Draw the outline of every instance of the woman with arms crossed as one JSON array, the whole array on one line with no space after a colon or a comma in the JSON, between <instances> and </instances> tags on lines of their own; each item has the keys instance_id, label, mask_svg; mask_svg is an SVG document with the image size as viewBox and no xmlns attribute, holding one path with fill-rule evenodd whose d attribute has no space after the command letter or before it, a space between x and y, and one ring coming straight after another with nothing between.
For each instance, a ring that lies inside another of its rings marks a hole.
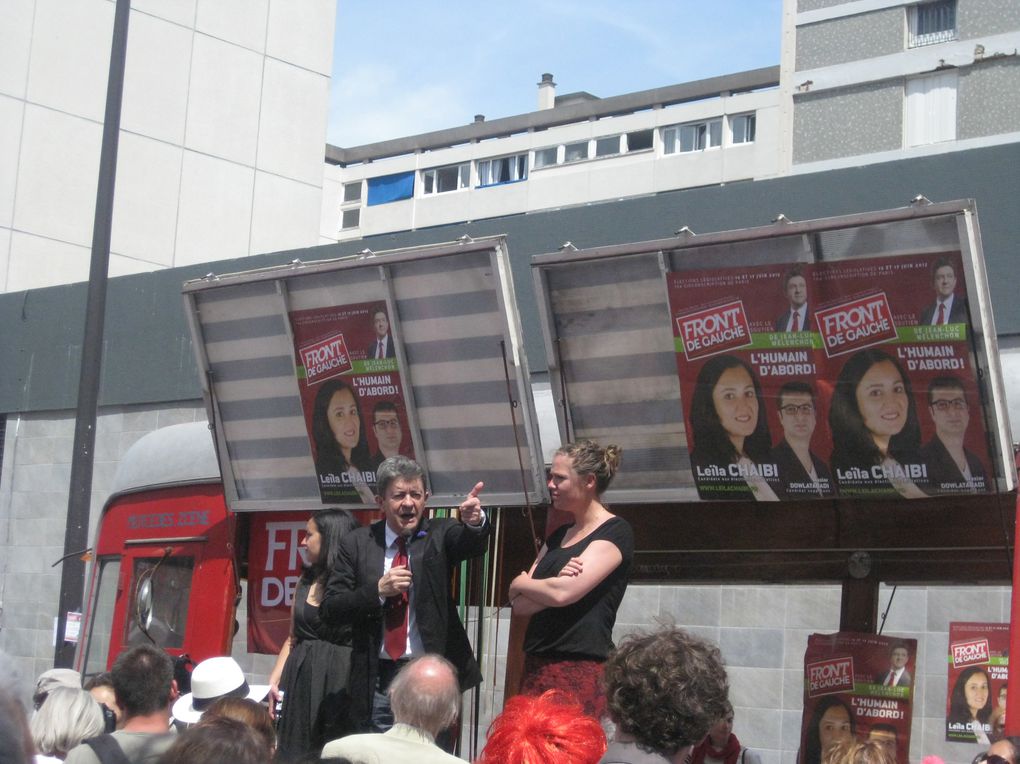
<instances>
[{"instance_id":1,"label":"woman with arms crossed","mask_svg":"<svg viewBox=\"0 0 1020 764\"><path fill-rule=\"evenodd\" d=\"M553 531L530 570L517 576L511 584L510 597L515 613L533 616L525 634L525 662L521 693L534 696L556 688L574 696L589 715L599 718L605 714L605 695L599 684L603 663L613 646L612 633L618 608L626 589L634 546L632 529L626 521L614 515L598 500L619 468L620 449L612 444L604 448L590 440L562 446L554 456L548 484L553 508L570 513L574 521Z\"/></svg>"},{"instance_id":2,"label":"woman with arms crossed","mask_svg":"<svg viewBox=\"0 0 1020 764\"><path fill-rule=\"evenodd\" d=\"M324 509L315 513L307 522L307 535L301 545L306 549L307 563L295 591L290 636L284 643L269 679L271 710L283 692L283 714L278 726L278 747L280 760L296 759L312 750L319 751L325 743L351 731L345 728L347 717L347 684L351 658L351 642L350 627L329 627L319 619L319 604L329 575L334 566L341 538L357 527L357 523L346 510Z\"/></svg>"}]
</instances>

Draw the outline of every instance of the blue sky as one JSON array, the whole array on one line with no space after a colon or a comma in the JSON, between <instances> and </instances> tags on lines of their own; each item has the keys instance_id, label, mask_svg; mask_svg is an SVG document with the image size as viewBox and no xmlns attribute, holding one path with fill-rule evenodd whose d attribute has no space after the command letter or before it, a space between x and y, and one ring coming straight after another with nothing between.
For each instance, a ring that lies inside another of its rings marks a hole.
<instances>
[{"instance_id":1,"label":"blue sky","mask_svg":"<svg viewBox=\"0 0 1020 764\"><path fill-rule=\"evenodd\" d=\"M553 73L558 95L582 90L603 97L779 64L782 0L521 0L497 2L450 0L380 0L338 0L327 141L346 147L470 123L477 113L492 119L536 110L537 84L543 71Z\"/></svg>"}]
</instances>

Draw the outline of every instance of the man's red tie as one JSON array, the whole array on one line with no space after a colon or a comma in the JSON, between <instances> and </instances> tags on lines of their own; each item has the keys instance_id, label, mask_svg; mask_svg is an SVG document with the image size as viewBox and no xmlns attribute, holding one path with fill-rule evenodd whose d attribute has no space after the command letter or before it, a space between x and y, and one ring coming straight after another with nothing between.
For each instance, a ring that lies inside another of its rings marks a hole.
<instances>
[{"instance_id":1,"label":"man's red tie","mask_svg":"<svg viewBox=\"0 0 1020 764\"><path fill-rule=\"evenodd\" d=\"M793 313L791 327L790 331L795 332L800 332L799 319L799 312L795 311Z\"/></svg>"},{"instance_id":2,"label":"man's red tie","mask_svg":"<svg viewBox=\"0 0 1020 764\"><path fill-rule=\"evenodd\" d=\"M406 650L408 630L408 592L406 591L388 598L385 614L385 625L384 644L386 653L394 660L398 660L404 656ZM406 566L408 562L405 538L402 536L397 538L397 551L392 562L392 567Z\"/></svg>"},{"instance_id":3,"label":"man's red tie","mask_svg":"<svg viewBox=\"0 0 1020 764\"><path fill-rule=\"evenodd\" d=\"M892 686L895 673L894 671L890 671L887 677L885 684L887 686Z\"/></svg>"},{"instance_id":4,"label":"man's red tie","mask_svg":"<svg viewBox=\"0 0 1020 764\"><path fill-rule=\"evenodd\" d=\"M943 325L946 323L945 318L945 303L940 301L938 308L938 312L937 325Z\"/></svg>"},{"instance_id":5,"label":"man's red tie","mask_svg":"<svg viewBox=\"0 0 1020 764\"><path fill-rule=\"evenodd\" d=\"M377 346L376 359L383 359L384 357L383 344L383 340L379 339L381 340L377 340Z\"/></svg>"}]
</instances>

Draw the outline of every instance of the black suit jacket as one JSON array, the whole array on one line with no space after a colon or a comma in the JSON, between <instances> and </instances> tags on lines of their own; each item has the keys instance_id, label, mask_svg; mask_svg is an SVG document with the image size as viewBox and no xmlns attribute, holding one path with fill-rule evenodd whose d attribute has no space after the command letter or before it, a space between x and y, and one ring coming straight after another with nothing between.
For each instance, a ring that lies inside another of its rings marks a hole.
<instances>
[{"instance_id":1,"label":"black suit jacket","mask_svg":"<svg viewBox=\"0 0 1020 764\"><path fill-rule=\"evenodd\" d=\"M966 323L968 319L967 316L967 302L965 297L955 294L947 321L947 323ZM918 325L930 325L937 310L938 302L937 300L922 311L918 320Z\"/></svg>"},{"instance_id":2,"label":"black suit jacket","mask_svg":"<svg viewBox=\"0 0 1020 764\"><path fill-rule=\"evenodd\" d=\"M909 686L912 678L910 673L905 669L894 686L904 687ZM873 682L875 684L884 684L889 674L889 669L876 675Z\"/></svg>"},{"instance_id":3,"label":"black suit jacket","mask_svg":"<svg viewBox=\"0 0 1020 764\"><path fill-rule=\"evenodd\" d=\"M449 584L453 567L464 560L484 554L492 526L488 521L476 529L453 519L424 519L408 545L416 622L425 650L444 655L457 669L462 692L478 685L482 677L451 595ZM330 576L320 607L320 614L327 623L353 625L353 651L350 684L354 722L363 726L370 716L382 639L384 604L379 603L378 582L383 573L385 554L385 520L348 533L341 542L337 562Z\"/></svg>"},{"instance_id":4,"label":"black suit jacket","mask_svg":"<svg viewBox=\"0 0 1020 764\"><path fill-rule=\"evenodd\" d=\"M817 498L821 496L832 496L835 492L831 473L827 465L818 457L813 452L809 452L819 483L819 490L811 490L807 487L812 480L792 448L784 438L772 450L770 456L772 462L777 466L778 474L777 485L773 486L780 498Z\"/></svg>"},{"instance_id":5,"label":"black suit jacket","mask_svg":"<svg viewBox=\"0 0 1020 764\"><path fill-rule=\"evenodd\" d=\"M790 319L792 311L788 309L776 319L774 325L775 331L786 331L786 327ZM811 319L812 315L809 304L805 312L804 321L804 325L800 327L800 331L806 331L810 330Z\"/></svg>"},{"instance_id":6,"label":"black suit jacket","mask_svg":"<svg viewBox=\"0 0 1020 764\"><path fill-rule=\"evenodd\" d=\"M386 352L385 357L388 358L395 358L395 353L394 342L392 334L387 334ZM366 349L366 357L369 359L376 359L377 340L376 338Z\"/></svg>"},{"instance_id":7,"label":"black suit jacket","mask_svg":"<svg viewBox=\"0 0 1020 764\"><path fill-rule=\"evenodd\" d=\"M920 449L920 456L928 470L928 492L936 494L941 493L959 493L968 491L965 478L939 437L935 436ZM964 452L973 480L973 488L977 491L990 490L983 464L974 453L965 448Z\"/></svg>"}]
</instances>

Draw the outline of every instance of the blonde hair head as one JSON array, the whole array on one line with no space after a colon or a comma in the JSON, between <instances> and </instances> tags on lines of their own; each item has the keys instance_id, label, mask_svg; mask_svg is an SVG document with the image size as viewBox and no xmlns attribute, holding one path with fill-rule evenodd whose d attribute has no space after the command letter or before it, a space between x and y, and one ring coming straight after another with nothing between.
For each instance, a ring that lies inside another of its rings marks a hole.
<instances>
[{"instance_id":1,"label":"blonde hair head","mask_svg":"<svg viewBox=\"0 0 1020 764\"><path fill-rule=\"evenodd\" d=\"M603 447L591 440L585 440L577 442L565 444L556 451L556 455L563 455L571 459L574 471L580 475L593 474L596 479L596 493L600 495L604 492L611 482L619 468L622 450L619 446L611 444Z\"/></svg>"}]
</instances>

